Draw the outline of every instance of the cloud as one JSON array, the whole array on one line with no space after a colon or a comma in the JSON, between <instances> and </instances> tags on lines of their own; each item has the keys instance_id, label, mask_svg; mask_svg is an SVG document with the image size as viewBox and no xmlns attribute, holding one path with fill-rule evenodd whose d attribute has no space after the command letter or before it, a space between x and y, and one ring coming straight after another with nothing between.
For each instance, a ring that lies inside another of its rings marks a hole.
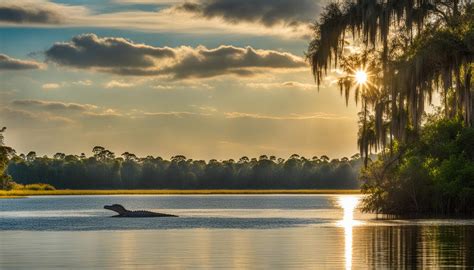
<instances>
[{"instance_id":1,"label":"cloud","mask_svg":"<svg viewBox=\"0 0 474 270\"><path fill-rule=\"evenodd\" d=\"M53 101L34 100L30 99L26 99L24 100L17 100L11 101L12 105L32 109L39 109L43 110L56 111L60 110L65 111L76 111L81 112L93 110L97 109L98 107L94 105L88 104L69 103Z\"/></svg>"},{"instance_id":2,"label":"cloud","mask_svg":"<svg viewBox=\"0 0 474 270\"><path fill-rule=\"evenodd\" d=\"M61 4L46 0L22 0L20 5L17 0L2 0L0 4L0 25L5 26L17 25L41 27L90 27L111 28L159 32L170 32L200 34L210 33L214 34L223 33L279 36L285 38L306 38L311 32L310 23L319 13L319 2L310 0L259 0L249 1L227 0L204 0L183 2L179 0L113 0L112 4L120 4L120 9L110 10L97 9L95 5L83 5ZM136 10L137 5L157 6L149 10Z\"/></svg>"},{"instance_id":3,"label":"cloud","mask_svg":"<svg viewBox=\"0 0 474 270\"><path fill-rule=\"evenodd\" d=\"M165 74L171 74L175 78L205 78L223 75L232 74L240 76L251 76L258 73L259 69L291 69L305 67L306 65L303 59L289 53L281 52L270 50L257 50L251 47L241 48L243 47L225 46L223 45L214 49L209 49L203 46L200 46L194 49L188 47L179 49L180 53L182 57L172 65L163 68L161 72Z\"/></svg>"},{"instance_id":4,"label":"cloud","mask_svg":"<svg viewBox=\"0 0 474 270\"><path fill-rule=\"evenodd\" d=\"M152 81L151 86L149 86L153 89L162 90L186 89L207 90L215 89L215 86L202 81L192 80L172 81L168 81L164 82L163 80L159 79Z\"/></svg>"},{"instance_id":5,"label":"cloud","mask_svg":"<svg viewBox=\"0 0 474 270\"><path fill-rule=\"evenodd\" d=\"M145 116L158 117L165 117L170 116L180 118L190 116L196 116L201 114L190 112L183 111L181 112L170 111L172 112L143 112L144 117Z\"/></svg>"},{"instance_id":6,"label":"cloud","mask_svg":"<svg viewBox=\"0 0 474 270\"><path fill-rule=\"evenodd\" d=\"M108 89L113 88L129 88L135 86L133 83L129 83L121 81L119 81L113 80L108 82L103 86Z\"/></svg>"},{"instance_id":7,"label":"cloud","mask_svg":"<svg viewBox=\"0 0 474 270\"><path fill-rule=\"evenodd\" d=\"M83 113L83 115L94 118L116 118L123 117L124 115L116 110L114 109L109 108L101 111L87 111Z\"/></svg>"},{"instance_id":8,"label":"cloud","mask_svg":"<svg viewBox=\"0 0 474 270\"><path fill-rule=\"evenodd\" d=\"M151 87L154 89L163 90L170 90L176 88L170 85L166 85L158 84Z\"/></svg>"},{"instance_id":9,"label":"cloud","mask_svg":"<svg viewBox=\"0 0 474 270\"><path fill-rule=\"evenodd\" d=\"M279 89L287 89L304 90L304 91L317 89L317 88L316 84L300 83L301 82L291 81L285 81L287 82L275 83L250 83L246 84L246 86L251 88L268 90Z\"/></svg>"},{"instance_id":10,"label":"cloud","mask_svg":"<svg viewBox=\"0 0 474 270\"><path fill-rule=\"evenodd\" d=\"M46 83L42 85L42 89L47 90L52 90L59 89L60 87L79 86L84 86L82 87L89 86L90 86L94 83L90 80L78 80L80 81L76 81L68 82L64 81L59 83Z\"/></svg>"},{"instance_id":11,"label":"cloud","mask_svg":"<svg viewBox=\"0 0 474 270\"><path fill-rule=\"evenodd\" d=\"M35 69L39 69L43 67L44 66L40 63L34 61L24 60L23 60L12 58L4 54L0 54L0 70L18 70Z\"/></svg>"},{"instance_id":12,"label":"cloud","mask_svg":"<svg viewBox=\"0 0 474 270\"><path fill-rule=\"evenodd\" d=\"M72 82L73 85L86 86L90 86L94 83L90 80L80 80L78 81Z\"/></svg>"},{"instance_id":13,"label":"cloud","mask_svg":"<svg viewBox=\"0 0 474 270\"><path fill-rule=\"evenodd\" d=\"M60 84L56 83L47 83L42 85L42 89L49 90L58 89L60 86Z\"/></svg>"},{"instance_id":14,"label":"cloud","mask_svg":"<svg viewBox=\"0 0 474 270\"><path fill-rule=\"evenodd\" d=\"M198 0L196 1L190 1L174 6L174 9L191 13L206 18L221 18L232 23L249 22L256 23L260 23L268 27L272 27L277 25L296 26L302 24L307 24L314 20L321 9L319 2L314 0L255 0L251 1L233 0Z\"/></svg>"},{"instance_id":15,"label":"cloud","mask_svg":"<svg viewBox=\"0 0 474 270\"><path fill-rule=\"evenodd\" d=\"M184 46L175 48L163 47L156 47L135 43L124 38L104 37L99 37L94 34L85 34L74 37L70 42L57 43L45 52L47 61L56 63L60 65L86 69L93 69L99 71L123 75L146 76L163 76L172 79L207 78L230 74L238 76L251 76L266 70L282 70L303 68L307 66L303 58L294 55L290 53L271 50L260 50L249 47L239 47L223 45L212 49L201 46L195 48Z\"/></svg>"},{"instance_id":16,"label":"cloud","mask_svg":"<svg viewBox=\"0 0 474 270\"><path fill-rule=\"evenodd\" d=\"M63 128L75 122L71 119L63 116L56 115L46 112L34 113L29 111L13 108L5 107L0 109L0 114L3 122L10 127L14 128L18 128L27 126L30 131L33 128L46 128L48 127Z\"/></svg>"},{"instance_id":17,"label":"cloud","mask_svg":"<svg viewBox=\"0 0 474 270\"><path fill-rule=\"evenodd\" d=\"M210 114L218 112L218 109L212 106L204 106L192 105L190 106L198 109L203 112Z\"/></svg>"},{"instance_id":18,"label":"cloud","mask_svg":"<svg viewBox=\"0 0 474 270\"><path fill-rule=\"evenodd\" d=\"M152 4L156 5L171 4L181 3L183 1L181 0L113 0L114 3L127 5L130 4Z\"/></svg>"},{"instance_id":19,"label":"cloud","mask_svg":"<svg viewBox=\"0 0 474 270\"><path fill-rule=\"evenodd\" d=\"M73 18L82 17L88 14L87 8L81 6L63 5L43 0L22 0L20 5L20 1L10 0L3 0L0 4L0 22L8 24L44 25L60 25L65 23Z\"/></svg>"},{"instance_id":20,"label":"cloud","mask_svg":"<svg viewBox=\"0 0 474 270\"><path fill-rule=\"evenodd\" d=\"M142 44L138 44L123 38L117 38L111 37L101 38L93 34L84 34L75 37L69 42L55 44L45 52L48 61L55 62L59 64L80 68L118 68L122 67L133 68L146 68L154 66L154 59L158 59L174 57L174 51L170 48L162 48L154 47Z\"/></svg>"},{"instance_id":21,"label":"cloud","mask_svg":"<svg viewBox=\"0 0 474 270\"><path fill-rule=\"evenodd\" d=\"M53 10L20 6L0 6L0 21L12 23L29 23L52 24L58 24L61 20L61 16Z\"/></svg>"},{"instance_id":22,"label":"cloud","mask_svg":"<svg viewBox=\"0 0 474 270\"><path fill-rule=\"evenodd\" d=\"M310 23L282 24L270 27L258 22L241 21L240 23L235 23L220 17L216 17L210 18L197 15L172 6L169 8L165 8L158 11L148 11L126 10L118 12L103 13L85 16L80 18L71 19L67 24L73 26L77 26L125 29L140 30L142 31L167 33L172 32L176 33L201 34L230 34L234 35L238 34L260 36L277 36L286 39L302 38L306 39L312 33ZM318 14L314 14L315 19Z\"/></svg>"},{"instance_id":23,"label":"cloud","mask_svg":"<svg viewBox=\"0 0 474 270\"><path fill-rule=\"evenodd\" d=\"M313 119L328 120L353 120L347 117L338 115L319 112L315 113L307 114L293 114L281 116L277 116L260 114L253 113L231 112L225 113L225 117L231 119L236 119L240 118L249 119L275 120L309 120Z\"/></svg>"}]
</instances>

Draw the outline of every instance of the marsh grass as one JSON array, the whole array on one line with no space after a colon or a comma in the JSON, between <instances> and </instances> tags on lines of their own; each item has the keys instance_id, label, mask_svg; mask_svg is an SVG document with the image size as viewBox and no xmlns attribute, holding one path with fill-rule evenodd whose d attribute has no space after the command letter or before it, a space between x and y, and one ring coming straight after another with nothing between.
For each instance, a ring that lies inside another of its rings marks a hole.
<instances>
[{"instance_id":1,"label":"marsh grass","mask_svg":"<svg viewBox=\"0 0 474 270\"><path fill-rule=\"evenodd\" d=\"M14 183L12 189L13 190L19 190L38 191L52 191L56 190L52 185L40 183L32 184L26 184L26 185Z\"/></svg>"},{"instance_id":2,"label":"marsh grass","mask_svg":"<svg viewBox=\"0 0 474 270\"><path fill-rule=\"evenodd\" d=\"M302 194L300 195L309 194L360 194L360 190L311 190L307 189L303 190L231 190L25 190L27 189L14 190L16 189L7 191L0 190L0 198L5 197L9 197L10 198L14 196L20 197L25 196L43 196L66 195L247 195L256 194L254 195L263 194L261 195L270 194Z\"/></svg>"}]
</instances>

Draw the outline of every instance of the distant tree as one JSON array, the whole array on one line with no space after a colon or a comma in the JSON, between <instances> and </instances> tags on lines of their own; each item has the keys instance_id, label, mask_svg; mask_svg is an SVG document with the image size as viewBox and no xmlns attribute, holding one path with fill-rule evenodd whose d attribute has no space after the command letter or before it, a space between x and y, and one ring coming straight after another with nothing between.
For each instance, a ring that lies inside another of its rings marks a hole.
<instances>
[{"instance_id":1,"label":"distant tree","mask_svg":"<svg viewBox=\"0 0 474 270\"><path fill-rule=\"evenodd\" d=\"M355 154L351 156L351 160L356 160L360 159L361 155L358 153Z\"/></svg>"},{"instance_id":2,"label":"distant tree","mask_svg":"<svg viewBox=\"0 0 474 270\"><path fill-rule=\"evenodd\" d=\"M246 156L244 156L239 159L239 163L245 163L249 162L249 158Z\"/></svg>"},{"instance_id":3,"label":"distant tree","mask_svg":"<svg viewBox=\"0 0 474 270\"><path fill-rule=\"evenodd\" d=\"M96 156L96 159L100 159L99 156L100 155L102 154L105 149L104 147L100 146L95 146L92 151L94 155L95 158Z\"/></svg>"},{"instance_id":4,"label":"distant tree","mask_svg":"<svg viewBox=\"0 0 474 270\"><path fill-rule=\"evenodd\" d=\"M301 157L297 154L292 154L290 157L290 159L298 159Z\"/></svg>"},{"instance_id":5,"label":"distant tree","mask_svg":"<svg viewBox=\"0 0 474 270\"><path fill-rule=\"evenodd\" d=\"M63 153L58 153L54 154L53 158L56 159L61 160L65 158L67 156Z\"/></svg>"},{"instance_id":6,"label":"distant tree","mask_svg":"<svg viewBox=\"0 0 474 270\"><path fill-rule=\"evenodd\" d=\"M26 156L27 161L31 162L35 160L37 157L37 155L35 151L30 151Z\"/></svg>"},{"instance_id":7,"label":"distant tree","mask_svg":"<svg viewBox=\"0 0 474 270\"><path fill-rule=\"evenodd\" d=\"M6 130L6 127L3 127L0 131L0 189L8 189L11 187L12 179L7 173L7 168L9 161L9 159L15 152L12 148L4 145L4 135L3 135Z\"/></svg>"},{"instance_id":8,"label":"distant tree","mask_svg":"<svg viewBox=\"0 0 474 270\"><path fill-rule=\"evenodd\" d=\"M136 155L132 153L127 152L123 152L121 156L123 157L125 161L137 161L138 159Z\"/></svg>"},{"instance_id":9,"label":"distant tree","mask_svg":"<svg viewBox=\"0 0 474 270\"><path fill-rule=\"evenodd\" d=\"M186 157L183 155L177 155L175 156L174 156L170 159L173 161L177 162L186 160Z\"/></svg>"},{"instance_id":10,"label":"distant tree","mask_svg":"<svg viewBox=\"0 0 474 270\"><path fill-rule=\"evenodd\" d=\"M108 150L101 146L95 146L92 151L96 160L101 161L111 160L115 158L115 154L109 150Z\"/></svg>"},{"instance_id":11,"label":"distant tree","mask_svg":"<svg viewBox=\"0 0 474 270\"><path fill-rule=\"evenodd\" d=\"M326 155L322 155L320 158L321 161L326 163L329 162L330 158Z\"/></svg>"}]
</instances>

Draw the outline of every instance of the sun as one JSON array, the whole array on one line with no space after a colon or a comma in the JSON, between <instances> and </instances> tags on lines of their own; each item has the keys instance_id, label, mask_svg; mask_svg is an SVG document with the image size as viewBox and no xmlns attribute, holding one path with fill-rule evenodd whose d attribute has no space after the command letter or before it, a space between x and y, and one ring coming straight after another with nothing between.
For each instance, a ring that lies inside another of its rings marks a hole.
<instances>
[{"instance_id":1,"label":"sun","mask_svg":"<svg viewBox=\"0 0 474 270\"><path fill-rule=\"evenodd\" d=\"M358 70L357 72L356 70L355 76L356 82L360 85L366 84L368 79L368 74L363 70Z\"/></svg>"}]
</instances>

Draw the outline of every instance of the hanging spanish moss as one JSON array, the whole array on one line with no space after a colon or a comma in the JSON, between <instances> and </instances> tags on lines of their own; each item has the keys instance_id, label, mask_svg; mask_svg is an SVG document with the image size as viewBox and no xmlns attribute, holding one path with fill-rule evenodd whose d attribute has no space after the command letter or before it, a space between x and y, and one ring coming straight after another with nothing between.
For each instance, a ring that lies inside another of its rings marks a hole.
<instances>
[{"instance_id":1,"label":"hanging spanish moss","mask_svg":"<svg viewBox=\"0 0 474 270\"><path fill-rule=\"evenodd\" d=\"M324 77L332 67L341 69L347 74L339 80L340 90L347 104L353 90L355 103L362 105L359 136L359 146L361 153L366 159L371 151L392 149L394 140L406 142L416 137L422 123L426 105L431 103L435 91L442 99L444 114L446 118L460 117L466 126L474 126L472 71L474 52L474 6L471 0L346 0L342 2L330 4L314 27L314 37L309 47L308 56L316 82L320 86ZM362 68L371 76L368 84L358 85L353 75L355 70ZM362 48L361 52L354 54L347 53L346 47L349 42Z\"/></svg>"}]
</instances>

